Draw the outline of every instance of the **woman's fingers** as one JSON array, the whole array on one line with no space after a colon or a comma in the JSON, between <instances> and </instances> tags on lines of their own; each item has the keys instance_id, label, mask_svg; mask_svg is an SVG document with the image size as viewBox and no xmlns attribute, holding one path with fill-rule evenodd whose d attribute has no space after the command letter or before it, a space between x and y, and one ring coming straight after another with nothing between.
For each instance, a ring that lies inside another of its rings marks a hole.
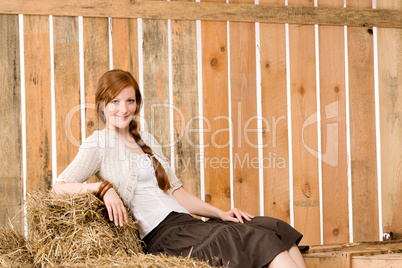
<instances>
[{"instance_id":1,"label":"woman's fingers","mask_svg":"<svg viewBox=\"0 0 402 268\"><path fill-rule=\"evenodd\" d=\"M108 204L107 206L106 204L106 206L108 213L108 214L110 221L113 221L113 213L112 206Z\"/></svg>"},{"instance_id":2,"label":"woman's fingers","mask_svg":"<svg viewBox=\"0 0 402 268\"><path fill-rule=\"evenodd\" d=\"M119 224L120 217L119 213L118 208L114 206L113 209L114 222L117 227Z\"/></svg>"},{"instance_id":3,"label":"woman's fingers","mask_svg":"<svg viewBox=\"0 0 402 268\"><path fill-rule=\"evenodd\" d=\"M125 214L126 211L124 206L121 202L121 204L117 203L119 204L116 204L113 211L114 211L114 221L116 226L120 226L122 227L124 223L124 221L127 222L127 217Z\"/></svg>"},{"instance_id":4,"label":"woman's fingers","mask_svg":"<svg viewBox=\"0 0 402 268\"><path fill-rule=\"evenodd\" d=\"M247 220L247 221L251 221L252 218L254 218L254 216L246 212L244 212L237 208L234 208L230 210L222 213L220 217L221 217L222 220L227 221L237 222L244 223L243 218Z\"/></svg>"},{"instance_id":5,"label":"woman's fingers","mask_svg":"<svg viewBox=\"0 0 402 268\"><path fill-rule=\"evenodd\" d=\"M119 197L113 189L111 189L105 194L104 199L105 204L108 211L109 219L114 222L116 226L123 226L124 222L128 222L128 215L123 203Z\"/></svg>"},{"instance_id":6,"label":"woman's fingers","mask_svg":"<svg viewBox=\"0 0 402 268\"><path fill-rule=\"evenodd\" d=\"M255 217L250 214L242 211L241 212L242 216L248 221L251 221L251 218Z\"/></svg>"},{"instance_id":7,"label":"woman's fingers","mask_svg":"<svg viewBox=\"0 0 402 268\"><path fill-rule=\"evenodd\" d=\"M112 204L114 205L107 206L109 217L111 221L114 221L115 225L118 226L123 226L124 222L127 222L127 213L124 207L125 206L123 206L119 204Z\"/></svg>"},{"instance_id":8,"label":"woman's fingers","mask_svg":"<svg viewBox=\"0 0 402 268\"><path fill-rule=\"evenodd\" d=\"M125 209L123 205L121 204L120 203L119 210L119 223L122 228L124 224L124 221L127 222L124 212L125 212Z\"/></svg>"},{"instance_id":9,"label":"woman's fingers","mask_svg":"<svg viewBox=\"0 0 402 268\"><path fill-rule=\"evenodd\" d=\"M128 218L127 211L123 205L123 214L124 220L127 224L128 221Z\"/></svg>"},{"instance_id":10,"label":"woman's fingers","mask_svg":"<svg viewBox=\"0 0 402 268\"><path fill-rule=\"evenodd\" d=\"M243 224L244 223L243 219L242 215L243 216L240 210L237 210L236 216L239 220L239 222Z\"/></svg>"},{"instance_id":11,"label":"woman's fingers","mask_svg":"<svg viewBox=\"0 0 402 268\"><path fill-rule=\"evenodd\" d=\"M243 218L247 220L247 221L251 221L252 220L250 219L255 217L246 212L244 212L237 208L235 208L229 211L230 216L234 219L232 221L243 223L244 223Z\"/></svg>"},{"instance_id":12,"label":"woman's fingers","mask_svg":"<svg viewBox=\"0 0 402 268\"><path fill-rule=\"evenodd\" d=\"M243 212L250 218L254 218L254 216L246 212Z\"/></svg>"}]
</instances>

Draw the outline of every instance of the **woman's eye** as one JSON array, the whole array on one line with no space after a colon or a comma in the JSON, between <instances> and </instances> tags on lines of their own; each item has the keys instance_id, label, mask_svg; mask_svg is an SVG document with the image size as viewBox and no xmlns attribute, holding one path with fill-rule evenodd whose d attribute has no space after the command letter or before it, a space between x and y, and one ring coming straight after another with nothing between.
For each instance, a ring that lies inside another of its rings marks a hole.
<instances>
[{"instance_id":1,"label":"woman's eye","mask_svg":"<svg viewBox=\"0 0 402 268\"><path fill-rule=\"evenodd\" d=\"M132 99L128 101L130 102L131 103L135 102L136 101Z\"/></svg>"},{"instance_id":2,"label":"woman's eye","mask_svg":"<svg viewBox=\"0 0 402 268\"><path fill-rule=\"evenodd\" d=\"M114 104L118 103L118 101L117 100L113 100L113 101L110 102Z\"/></svg>"}]
</instances>

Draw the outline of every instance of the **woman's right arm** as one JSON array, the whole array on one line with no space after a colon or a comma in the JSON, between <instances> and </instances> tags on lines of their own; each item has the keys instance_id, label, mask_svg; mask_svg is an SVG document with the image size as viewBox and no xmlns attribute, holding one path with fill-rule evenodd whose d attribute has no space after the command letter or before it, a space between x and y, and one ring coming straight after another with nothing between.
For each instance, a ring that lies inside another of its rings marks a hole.
<instances>
[{"instance_id":1,"label":"woman's right arm","mask_svg":"<svg viewBox=\"0 0 402 268\"><path fill-rule=\"evenodd\" d=\"M124 222L128 222L128 218L127 211L124 205L114 188L110 188L106 193L103 200L108 211L109 219L114 222L116 226L123 226ZM67 183L63 181L59 181L54 184L53 189L56 194L71 194L91 192L91 193L95 194L101 183L102 182L90 183Z\"/></svg>"},{"instance_id":2,"label":"woman's right arm","mask_svg":"<svg viewBox=\"0 0 402 268\"><path fill-rule=\"evenodd\" d=\"M95 193L100 184L100 183L83 183L87 180L94 174L98 172L100 168L101 159L100 154L100 148L98 140L98 135L94 133L94 134L87 138L81 145L77 154L73 160L67 167L57 178L53 188L54 192L59 195L66 194L86 193L87 192Z\"/></svg>"},{"instance_id":3,"label":"woman's right arm","mask_svg":"<svg viewBox=\"0 0 402 268\"><path fill-rule=\"evenodd\" d=\"M95 194L97 190L101 183L102 182L90 183L67 183L63 181L56 181L53 187L53 190L57 195L70 194L70 195L78 193L84 193L89 192Z\"/></svg>"},{"instance_id":4,"label":"woman's right arm","mask_svg":"<svg viewBox=\"0 0 402 268\"><path fill-rule=\"evenodd\" d=\"M78 154L70 164L58 177L53 187L53 191L58 195L67 194L76 194L89 192L95 194L101 183L102 182L90 183L83 183L88 179L99 171L101 161L98 143L96 141L96 136L90 136L86 142L81 145ZM127 222L128 220L127 212L122 201L114 189L110 188L103 197L103 200L108 211L109 219L114 222L116 226L123 226L123 221Z\"/></svg>"}]
</instances>

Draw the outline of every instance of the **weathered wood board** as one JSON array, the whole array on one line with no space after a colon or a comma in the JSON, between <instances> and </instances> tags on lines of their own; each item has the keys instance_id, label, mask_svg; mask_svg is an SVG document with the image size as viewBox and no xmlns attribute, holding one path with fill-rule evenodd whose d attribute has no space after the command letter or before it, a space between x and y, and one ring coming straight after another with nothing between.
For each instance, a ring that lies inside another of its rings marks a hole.
<instances>
[{"instance_id":1,"label":"weathered wood board","mask_svg":"<svg viewBox=\"0 0 402 268\"><path fill-rule=\"evenodd\" d=\"M366 241L379 239L378 232L378 206L377 183L376 142L375 119L374 78L373 30L370 28L364 28L348 27L347 31L348 39L349 98L350 116L351 158L352 194L353 210L353 231L354 241ZM357 1L359 0L350 0L347 5L352 7L371 8L372 0Z\"/></svg>"},{"instance_id":2,"label":"weathered wood board","mask_svg":"<svg viewBox=\"0 0 402 268\"><path fill-rule=\"evenodd\" d=\"M264 215L278 218L290 223L289 184L289 155L288 132L287 95L286 54L286 33L284 24L272 24L260 23L260 30L261 91L263 140L263 166L264 188ZM263 0L259 4L282 4L284 1L274 0Z\"/></svg>"},{"instance_id":3,"label":"weathered wood board","mask_svg":"<svg viewBox=\"0 0 402 268\"><path fill-rule=\"evenodd\" d=\"M130 72L139 84L139 71L138 36L138 23L137 19L128 19L112 18L112 34L113 65L113 69L119 69ZM140 122L140 117L137 118L138 129L141 129ZM101 122L99 122L101 127Z\"/></svg>"},{"instance_id":4,"label":"weathered wood board","mask_svg":"<svg viewBox=\"0 0 402 268\"><path fill-rule=\"evenodd\" d=\"M170 118L170 109L172 109L169 104L169 73L168 50L168 24L167 20L158 20L144 19L142 23L143 41L143 92L145 125L144 129L153 134L162 147L165 157L170 159L171 155Z\"/></svg>"},{"instance_id":5,"label":"weathered wood board","mask_svg":"<svg viewBox=\"0 0 402 268\"><path fill-rule=\"evenodd\" d=\"M345 71L344 27L340 26L319 26L318 30L320 90L321 132L322 172L323 241L326 244L345 243L349 241L348 191L348 167L346 119L346 104ZM343 6L343 0L334 1L326 0L318 2L320 6Z\"/></svg>"},{"instance_id":6,"label":"weathered wood board","mask_svg":"<svg viewBox=\"0 0 402 268\"><path fill-rule=\"evenodd\" d=\"M299 230L304 236L303 242L312 245L320 244L320 208L319 191L318 168L318 159L316 154L318 150L317 131L317 106L316 83L315 31L314 26L304 25L289 25L289 46L291 101L292 135L293 179L294 215L295 228ZM302 0L291 4L306 5L312 5L312 2Z\"/></svg>"},{"instance_id":7,"label":"weathered wood board","mask_svg":"<svg viewBox=\"0 0 402 268\"><path fill-rule=\"evenodd\" d=\"M200 184L200 160L199 135L195 130L199 130L199 120L195 120L199 114L198 95L198 78L197 55L197 42L196 21L183 21L171 20L171 46L173 101L173 116L175 159L175 168L176 174L189 192L199 197L201 193Z\"/></svg>"},{"instance_id":8,"label":"weathered wood board","mask_svg":"<svg viewBox=\"0 0 402 268\"><path fill-rule=\"evenodd\" d=\"M228 55L227 22L213 22L201 21L201 28L202 56L202 78L203 86L202 90L203 104L203 114L204 156L203 160L204 164L205 188L205 201L224 210L229 210L231 206L230 164L230 142L229 129L230 125L229 110L228 85Z\"/></svg>"},{"instance_id":9,"label":"weathered wood board","mask_svg":"<svg viewBox=\"0 0 402 268\"><path fill-rule=\"evenodd\" d=\"M121 69L130 72L138 82L139 81L138 72L139 65L138 56L138 26L137 19L126 19L112 18L112 35L113 57L113 69Z\"/></svg>"},{"instance_id":10,"label":"weathered wood board","mask_svg":"<svg viewBox=\"0 0 402 268\"><path fill-rule=\"evenodd\" d=\"M9 220L15 218L12 222L16 230L22 231L24 226L22 209L24 200L23 199L22 157L21 116L21 93L19 31L18 15L0 15L0 50L0 75L1 79L0 88L1 112L0 123L1 121L0 142L2 150L0 152L0 163L2 172L0 178L0 202L2 206L0 213L0 225L5 226Z\"/></svg>"},{"instance_id":11,"label":"weathered wood board","mask_svg":"<svg viewBox=\"0 0 402 268\"><path fill-rule=\"evenodd\" d=\"M30 193L36 189L47 190L52 187L52 144L51 121L52 112L51 109L51 77L49 29L49 16L24 16L24 37L25 87L25 102L26 124L27 133L26 138L26 157L27 173L26 184L27 192Z\"/></svg>"},{"instance_id":12,"label":"weathered wood board","mask_svg":"<svg viewBox=\"0 0 402 268\"><path fill-rule=\"evenodd\" d=\"M233 165L233 188L234 206L239 208L253 215L259 215L260 201L259 186L258 143L257 120L256 56L255 31L255 23L249 23L229 22L230 36L230 69L231 115L233 123L232 131L233 147L232 151ZM245 0L235 0L230 3L253 3L253 1Z\"/></svg>"},{"instance_id":13,"label":"weathered wood board","mask_svg":"<svg viewBox=\"0 0 402 268\"><path fill-rule=\"evenodd\" d=\"M90 136L94 131L101 128L97 115L97 112L95 108L95 95L98 81L105 72L109 70L109 35L108 18L83 18L83 35L84 57L84 82L86 106L85 115L86 119L85 126L85 133L86 137Z\"/></svg>"},{"instance_id":14,"label":"weathered wood board","mask_svg":"<svg viewBox=\"0 0 402 268\"><path fill-rule=\"evenodd\" d=\"M83 18L83 37L84 59L84 87L86 107L85 110L85 136L87 137L91 135L95 130L102 129L103 125L100 121L97 114L95 100L95 96L98 81L105 72L109 70L109 27L107 18ZM96 176L92 176L88 182L93 182L97 181Z\"/></svg>"},{"instance_id":15,"label":"weathered wood board","mask_svg":"<svg viewBox=\"0 0 402 268\"><path fill-rule=\"evenodd\" d=\"M402 239L402 198L402 113L402 29L378 29L378 54L379 76L380 131L381 143L381 158L382 202L382 210L383 232L388 233L393 233L393 239ZM383 8L402 9L402 1L392 0L394 1L378 1L377 8Z\"/></svg>"},{"instance_id":16,"label":"weathered wood board","mask_svg":"<svg viewBox=\"0 0 402 268\"><path fill-rule=\"evenodd\" d=\"M251 4L228 4L224 2L214 3L163 1L155 5L153 1L136 1L116 0L112 2L101 0L88 0L84 2L80 0L71 0L62 3L49 0L38 0L27 2L23 0L3 0L0 9L0 13L11 14L26 14L72 16L101 17L136 18L153 19L168 19L222 21L282 23L300 24L343 25L365 27L402 27L401 11L395 10L385 10L366 8L337 8L305 6L293 6L293 0L288 7L282 5L276 6L263 6Z\"/></svg>"},{"instance_id":17,"label":"weathered wood board","mask_svg":"<svg viewBox=\"0 0 402 268\"><path fill-rule=\"evenodd\" d=\"M53 17L54 59L55 106L56 108L56 141L57 163L57 173L59 174L68 166L75 156L81 143L81 134L80 93L79 42L78 17Z\"/></svg>"}]
</instances>

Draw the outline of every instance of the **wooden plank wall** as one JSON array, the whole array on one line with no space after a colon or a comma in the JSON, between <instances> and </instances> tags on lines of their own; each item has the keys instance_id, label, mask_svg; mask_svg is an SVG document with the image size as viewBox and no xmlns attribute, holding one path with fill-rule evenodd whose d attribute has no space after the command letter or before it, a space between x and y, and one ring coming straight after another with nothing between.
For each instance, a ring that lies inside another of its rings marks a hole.
<instances>
[{"instance_id":1,"label":"wooden plank wall","mask_svg":"<svg viewBox=\"0 0 402 268\"><path fill-rule=\"evenodd\" d=\"M210 203L227 210L235 206L256 215L262 214L279 218L292 224L304 234L303 244L329 244L380 239L380 222L383 232L394 232L394 239L402 236L401 198L402 194L401 110L402 80L401 29L376 29L360 27L298 25L234 22L159 20L143 19L30 16L23 16L23 36L18 35L20 27L17 15L1 15L0 62L2 110L0 139L2 144L0 190L3 208L0 212L0 224L4 225L8 218L12 218L23 208L24 188L29 194L35 189L50 189L54 176L61 173L74 157L82 138L103 127L98 121L94 107L94 95L98 78L112 66L130 71L141 82L145 102L142 127L155 135L186 189ZM371 1L350 0L346 5L359 8L371 8ZM343 7L343 1L321 0L318 5L324 7ZM401 9L400 1L395 0L377 5L389 9ZM17 229L23 230L23 214L19 213L13 222ZM26 177L23 176L23 137L26 141ZM260 5L284 5L280 0L260 0ZM81 98L86 99L85 122L81 122ZM290 5L313 6L313 1L292 1ZM247 0L237 0L232 3L254 3ZM23 54L19 45L24 39ZM220 0L204 0L208 2L225 2ZM19 66L22 55L25 66ZM22 67L26 76L20 77ZM27 131L23 136L23 123ZM262 130L256 131L260 123Z\"/></svg>"},{"instance_id":2,"label":"wooden plank wall","mask_svg":"<svg viewBox=\"0 0 402 268\"><path fill-rule=\"evenodd\" d=\"M395 239L402 239L402 215L398 212L402 211L402 185L401 181L402 167L402 122L401 118L402 104L401 83L402 85L402 29L378 29L378 56L379 72L378 79L379 87L381 151L382 203L382 220L384 232L388 233L393 232ZM394 0L389 1L380 1L377 5L378 8L383 8L402 9L402 1Z\"/></svg>"}]
</instances>

